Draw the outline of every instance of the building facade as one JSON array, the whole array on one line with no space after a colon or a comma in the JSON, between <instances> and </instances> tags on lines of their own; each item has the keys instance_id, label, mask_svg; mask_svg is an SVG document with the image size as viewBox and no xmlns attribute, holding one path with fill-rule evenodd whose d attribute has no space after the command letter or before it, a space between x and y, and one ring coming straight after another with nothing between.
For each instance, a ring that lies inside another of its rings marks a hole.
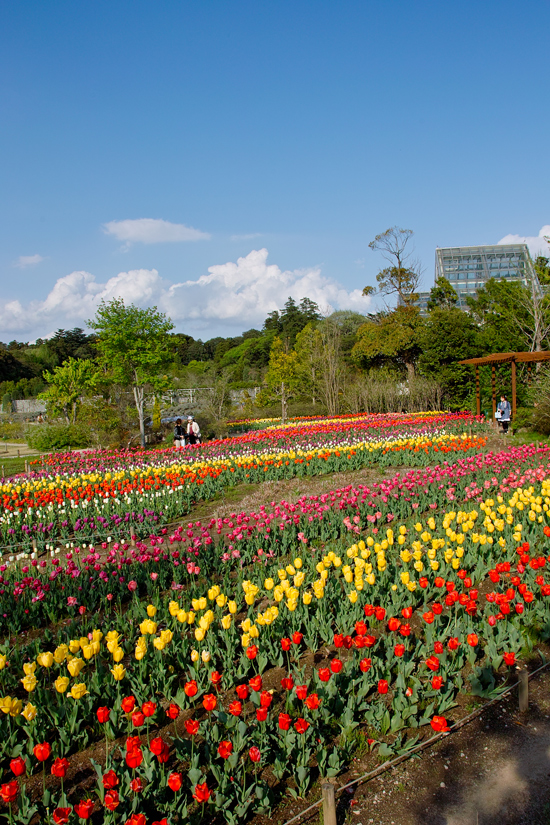
<instances>
[{"instance_id":1,"label":"building facade","mask_svg":"<svg viewBox=\"0 0 550 825\"><path fill-rule=\"evenodd\" d=\"M436 248L435 281L441 276L446 278L459 296L458 307L467 310L466 298L475 296L478 290L492 278L513 281L519 281L526 285L533 279L538 287L538 283L527 245L521 243L501 245L468 247Z\"/></svg>"}]
</instances>

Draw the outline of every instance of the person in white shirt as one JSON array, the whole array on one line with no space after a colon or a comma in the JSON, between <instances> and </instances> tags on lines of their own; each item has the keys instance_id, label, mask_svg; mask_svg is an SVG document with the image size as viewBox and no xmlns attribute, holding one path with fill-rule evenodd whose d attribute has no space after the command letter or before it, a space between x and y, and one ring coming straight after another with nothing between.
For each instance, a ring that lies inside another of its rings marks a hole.
<instances>
[{"instance_id":1,"label":"person in white shirt","mask_svg":"<svg viewBox=\"0 0 550 825\"><path fill-rule=\"evenodd\" d=\"M189 445L200 444L201 442L201 435L200 428L198 424L194 419L193 415L189 415L187 421L186 440Z\"/></svg>"}]
</instances>

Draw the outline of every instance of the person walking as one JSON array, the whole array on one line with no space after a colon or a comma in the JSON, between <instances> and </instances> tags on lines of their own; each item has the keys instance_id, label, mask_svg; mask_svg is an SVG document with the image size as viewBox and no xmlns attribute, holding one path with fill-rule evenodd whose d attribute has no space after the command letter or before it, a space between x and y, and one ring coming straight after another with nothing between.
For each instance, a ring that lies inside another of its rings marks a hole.
<instances>
[{"instance_id":1,"label":"person walking","mask_svg":"<svg viewBox=\"0 0 550 825\"><path fill-rule=\"evenodd\" d=\"M177 449L183 446L185 442L185 429L180 418L178 418L175 423L174 434L174 447Z\"/></svg>"},{"instance_id":2,"label":"person walking","mask_svg":"<svg viewBox=\"0 0 550 825\"><path fill-rule=\"evenodd\" d=\"M189 445L201 444L201 435L200 428L198 424L194 419L193 415L189 415L187 421L186 440Z\"/></svg>"},{"instance_id":3,"label":"person walking","mask_svg":"<svg viewBox=\"0 0 550 825\"><path fill-rule=\"evenodd\" d=\"M504 434L507 434L511 418L511 406L505 395L501 395L501 399L497 407L497 411L500 412L500 421Z\"/></svg>"}]
</instances>

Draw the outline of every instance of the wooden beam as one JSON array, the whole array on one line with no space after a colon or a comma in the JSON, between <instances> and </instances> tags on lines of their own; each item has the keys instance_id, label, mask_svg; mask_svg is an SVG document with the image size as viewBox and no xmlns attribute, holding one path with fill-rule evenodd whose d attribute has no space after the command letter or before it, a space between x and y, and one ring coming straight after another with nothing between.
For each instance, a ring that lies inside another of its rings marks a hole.
<instances>
[{"instance_id":1,"label":"wooden beam","mask_svg":"<svg viewBox=\"0 0 550 825\"><path fill-rule=\"evenodd\" d=\"M492 395L492 419L495 423L496 407L496 385L495 366L493 363L491 366L491 373Z\"/></svg>"},{"instance_id":2,"label":"wooden beam","mask_svg":"<svg viewBox=\"0 0 550 825\"><path fill-rule=\"evenodd\" d=\"M481 408L480 389L479 368L476 364L475 370L476 378L476 411L478 416L482 415L481 414Z\"/></svg>"},{"instance_id":3,"label":"wooden beam","mask_svg":"<svg viewBox=\"0 0 550 825\"><path fill-rule=\"evenodd\" d=\"M511 365L512 381L512 418L515 419L516 415L516 406L517 408L516 399L516 362L512 361Z\"/></svg>"}]
</instances>

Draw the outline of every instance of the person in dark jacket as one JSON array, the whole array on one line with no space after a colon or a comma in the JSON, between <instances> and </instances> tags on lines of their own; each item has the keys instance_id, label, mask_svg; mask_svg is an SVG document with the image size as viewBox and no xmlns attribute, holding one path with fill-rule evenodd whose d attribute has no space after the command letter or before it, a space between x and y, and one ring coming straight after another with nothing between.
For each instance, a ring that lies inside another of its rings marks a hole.
<instances>
[{"instance_id":1,"label":"person in dark jacket","mask_svg":"<svg viewBox=\"0 0 550 825\"><path fill-rule=\"evenodd\" d=\"M176 420L174 431L174 446L176 449L182 447L185 441L185 429L180 418Z\"/></svg>"}]
</instances>

